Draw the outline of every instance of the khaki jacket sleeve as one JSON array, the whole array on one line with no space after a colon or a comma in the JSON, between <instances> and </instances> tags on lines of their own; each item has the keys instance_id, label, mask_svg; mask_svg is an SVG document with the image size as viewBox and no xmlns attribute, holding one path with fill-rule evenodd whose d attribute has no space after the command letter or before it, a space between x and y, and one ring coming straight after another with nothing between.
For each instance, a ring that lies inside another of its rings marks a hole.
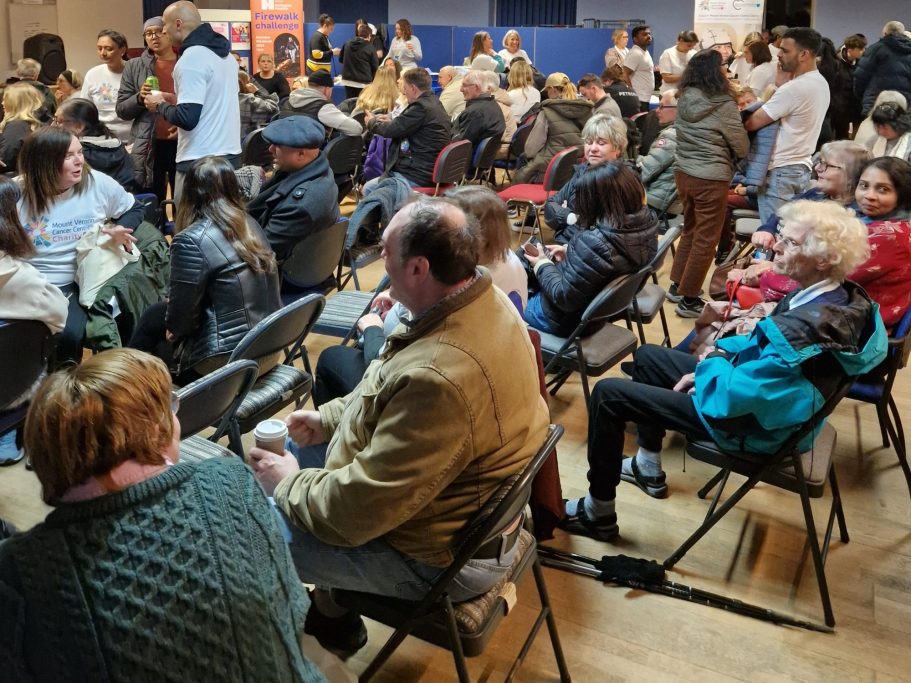
<instances>
[{"instance_id":1,"label":"khaki jacket sleeve","mask_svg":"<svg viewBox=\"0 0 911 683\"><path fill-rule=\"evenodd\" d=\"M274 491L275 501L296 525L311 532L322 541L334 545L355 547L379 537L400 526L434 500L468 465L474 453L472 421L479 416L472 415L462 393L438 371L432 368L421 368L402 375L391 388L368 446L353 455L348 464L337 469L305 469L283 480ZM436 417L431 424L415 421L415 406L421 406L420 415ZM332 412L331 403L320 410L325 419ZM354 400L370 401L378 398L361 396ZM363 425L347 425L343 428L362 429Z\"/></svg>"}]
</instances>

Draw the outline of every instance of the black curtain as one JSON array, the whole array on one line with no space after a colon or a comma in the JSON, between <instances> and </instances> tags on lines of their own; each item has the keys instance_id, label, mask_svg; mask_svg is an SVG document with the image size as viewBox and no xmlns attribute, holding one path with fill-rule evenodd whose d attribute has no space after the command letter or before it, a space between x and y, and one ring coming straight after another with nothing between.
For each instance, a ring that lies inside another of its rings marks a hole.
<instances>
[{"instance_id":1,"label":"black curtain","mask_svg":"<svg viewBox=\"0 0 911 683\"><path fill-rule=\"evenodd\" d=\"M166 7L174 1L172 0L143 0L143 21L148 20L149 18L162 15Z\"/></svg>"},{"instance_id":2,"label":"black curtain","mask_svg":"<svg viewBox=\"0 0 911 683\"><path fill-rule=\"evenodd\" d=\"M576 25L577 0L496 0L496 25L503 26Z\"/></svg>"},{"instance_id":3,"label":"black curtain","mask_svg":"<svg viewBox=\"0 0 911 683\"><path fill-rule=\"evenodd\" d=\"M364 18L367 22L378 26L388 21L388 0L320 0L319 5L320 13L327 13L338 23L353 23L359 18ZM318 15L306 17L308 22L316 22Z\"/></svg>"}]
</instances>

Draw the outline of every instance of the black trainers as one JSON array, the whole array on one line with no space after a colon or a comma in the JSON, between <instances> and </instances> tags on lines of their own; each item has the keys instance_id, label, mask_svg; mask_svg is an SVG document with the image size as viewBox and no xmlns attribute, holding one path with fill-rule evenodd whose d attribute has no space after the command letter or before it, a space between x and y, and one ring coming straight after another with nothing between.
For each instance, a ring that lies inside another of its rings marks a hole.
<instances>
[{"instance_id":1,"label":"black trainers","mask_svg":"<svg viewBox=\"0 0 911 683\"><path fill-rule=\"evenodd\" d=\"M315 637L322 647L328 650L349 655L354 653L366 645L368 636L363 619L357 613L349 612L339 617L329 617L320 612L312 598L311 592L311 604L305 620L304 632Z\"/></svg>"},{"instance_id":2,"label":"black trainers","mask_svg":"<svg viewBox=\"0 0 911 683\"><path fill-rule=\"evenodd\" d=\"M589 519L585 511L584 497L578 501L577 512L576 516L566 516L557 526L568 533L587 536L605 542L609 542L615 539L619 534L619 527L617 523L617 514L613 514L595 519ZM568 501L564 500L564 505Z\"/></svg>"},{"instance_id":3,"label":"black trainers","mask_svg":"<svg viewBox=\"0 0 911 683\"><path fill-rule=\"evenodd\" d=\"M625 361L620 364L620 371L623 376L628 379L632 379L632 375L634 370L634 361Z\"/></svg>"},{"instance_id":4,"label":"black trainers","mask_svg":"<svg viewBox=\"0 0 911 683\"><path fill-rule=\"evenodd\" d=\"M666 476L664 472L656 476L647 476L641 473L637 465L634 457L624 457L622 462L621 473L621 480L626 482L635 484L648 495L654 498L666 498L668 489L666 482Z\"/></svg>"},{"instance_id":5,"label":"black trainers","mask_svg":"<svg viewBox=\"0 0 911 683\"><path fill-rule=\"evenodd\" d=\"M697 318L702 312L705 306L705 301L699 297L683 297L676 306L675 311L676 315L683 318Z\"/></svg>"},{"instance_id":6,"label":"black trainers","mask_svg":"<svg viewBox=\"0 0 911 683\"><path fill-rule=\"evenodd\" d=\"M672 303L678 303L683 300L684 296L679 293L677 284L672 282L669 287L666 293L666 299ZM698 296L702 296L705 292L701 289Z\"/></svg>"}]
</instances>

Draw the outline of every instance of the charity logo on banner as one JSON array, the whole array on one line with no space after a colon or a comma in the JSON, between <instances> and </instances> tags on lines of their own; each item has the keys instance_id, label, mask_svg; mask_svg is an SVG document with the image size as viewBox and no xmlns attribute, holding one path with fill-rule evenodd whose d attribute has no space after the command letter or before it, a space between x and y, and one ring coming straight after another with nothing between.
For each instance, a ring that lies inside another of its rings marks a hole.
<instances>
[{"instance_id":1,"label":"charity logo on banner","mask_svg":"<svg viewBox=\"0 0 911 683\"><path fill-rule=\"evenodd\" d=\"M741 50L744 38L751 32L761 31L764 12L764 0L695 0L694 29L700 39L700 48L705 49L715 47L727 61L731 56Z\"/></svg>"},{"instance_id":2,"label":"charity logo on banner","mask_svg":"<svg viewBox=\"0 0 911 683\"><path fill-rule=\"evenodd\" d=\"M250 0L251 16L251 34L252 60L254 66L261 54L269 54L273 56L276 71L290 80L302 75L302 48L304 19L303 0Z\"/></svg>"}]
</instances>

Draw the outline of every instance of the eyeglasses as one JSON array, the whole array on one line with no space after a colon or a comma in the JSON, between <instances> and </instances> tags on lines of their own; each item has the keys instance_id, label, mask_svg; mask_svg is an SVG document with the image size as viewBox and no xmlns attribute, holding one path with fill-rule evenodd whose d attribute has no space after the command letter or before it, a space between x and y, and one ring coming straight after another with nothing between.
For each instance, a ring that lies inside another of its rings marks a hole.
<instances>
[{"instance_id":1,"label":"eyeglasses","mask_svg":"<svg viewBox=\"0 0 911 683\"><path fill-rule=\"evenodd\" d=\"M171 412L176 415L178 413L180 406L180 400L179 396L176 391L171 390L170 395L170 404Z\"/></svg>"},{"instance_id":2,"label":"eyeglasses","mask_svg":"<svg viewBox=\"0 0 911 683\"><path fill-rule=\"evenodd\" d=\"M149 30L145 32L144 31L143 36L146 38L150 38L158 36L161 36L163 32L160 30Z\"/></svg>"},{"instance_id":3,"label":"eyeglasses","mask_svg":"<svg viewBox=\"0 0 911 683\"><path fill-rule=\"evenodd\" d=\"M659 104L657 107L658 110L667 109L672 109L677 108L677 105L673 105Z\"/></svg>"},{"instance_id":4,"label":"eyeglasses","mask_svg":"<svg viewBox=\"0 0 911 683\"><path fill-rule=\"evenodd\" d=\"M779 234L778 237L778 241L782 243L786 249L798 249L802 246L803 242L798 242L792 238Z\"/></svg>"},{"instance_id":5,"label":"eyeglasses","mask_svg":"<svg viewBox=\"0 0 911 683\"><path fill-rule=\"evenodd\" d=\"M829 163L820 159L816 162L815 167L817 170L824 172L831 168L833 169L844 170L845 167L832 164Z\"/></svg>"}]
</instances>

